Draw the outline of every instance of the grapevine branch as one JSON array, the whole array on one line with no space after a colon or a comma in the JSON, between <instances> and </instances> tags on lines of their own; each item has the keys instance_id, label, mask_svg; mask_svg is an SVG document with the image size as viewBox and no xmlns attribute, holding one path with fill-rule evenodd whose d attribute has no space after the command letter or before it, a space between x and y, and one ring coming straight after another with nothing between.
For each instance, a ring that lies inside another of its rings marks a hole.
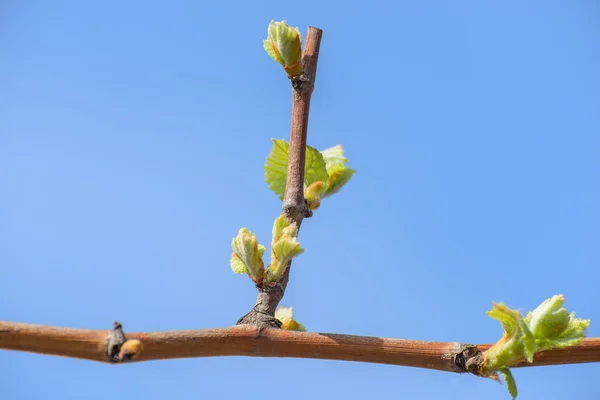
<instances>
[{"instance_id":1,"label":"grapevine branch","mask_svg":"<svg viewBox=\"0 0 600 400\"><path fill-rule=\"evenodd\" d=\"M302 60L303 72L298 78L292 79L292 116L288 160L288 169L285 194L282 209L289 223L295 223L299 229L304 218L311 216L304 198L304 173L310 102L315 82L322 30L314 27L308 27ZM280 324L274 317L276 309L284 295L289 279L291 261L282 276L274 286L259 286L256 303L253 309L238 321L238 325L249 324L261 327L267 326L279 328Z\"/></svg>"},{"instance_id":2,"label":"grapevine branch","mask_svg":"<svg viewBox=\"0 0 600 400\"><path fill-rule=\"evenodd\" d=\"M303 358L377 363L430 369L451 372L465 372L457 367L454 359L459 342L430 342L335 334L299 332L268 328L262 329L249 325L228 328L140 333L127 333L127 339L138 339L142 341L144 349L133 362L142 361L202 357L235 356ZM35 325L22 323L0 322L0 349L13 350L98 361L107 362L107 340L111 330L89 330ZM533 364L521 363L513 367L555 365L600 362L600 338L589 338L572 347L544 351L536 354ZM488 350L490 344L476 346L482 351Z\"/></svg>"},{"instance_id":3,"label":"grapevine branch","mask_svg":"<svg viewBox=\"0 0 600 400\"><path fill-rule=\"evenodd\" d=\"M482 353L490 348L490 344L468 345L456 342L432 342L322 333L311 333L282 330L274 314L285 292L289 279L290 263L274 286L259 283L256 303L252 310L238 321L237 327L197 330L136 333L124 334L121 324L115 323L113 330L88 330L26 324L0 321L0 349L19 351L106 362L143 361L200 357L237 356L306 358L376 363L415 367L452 372L472 372L477 374L485 358ZM304 198L304 170L310 101L314 87L322 30L309 26L302 58L302 75L292 79L292 115L286 188L282 210L289 224L294 223L299 228L304 218L312 216ZM536 353L533 363L521 362L510 367L536 366L600 362L600 338L590 338L568 348L547 350Z\"/></svg>"}]
</instances>

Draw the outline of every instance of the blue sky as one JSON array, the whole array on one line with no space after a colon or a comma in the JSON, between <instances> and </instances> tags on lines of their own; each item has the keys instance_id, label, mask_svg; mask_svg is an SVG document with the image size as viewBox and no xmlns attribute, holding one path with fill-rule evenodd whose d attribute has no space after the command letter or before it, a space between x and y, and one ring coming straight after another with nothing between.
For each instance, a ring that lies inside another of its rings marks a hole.
<instances>
[{"instance_id":1,"label":"blue sky","mask_svg":"<svg viewBox=\"0 0 600 400\"><path fill-rule=\"evenodd\" d=\"M317 81L311 109L309 144L320 149L342 143L357 175L339 194L327 200L302 229L299 239L307 251L296 260L284 304L294 306L297 318L313 331L441 341L493 342L501 335L500 325L483 314L495 300L526 311L553 294L564 293L567 307L592 320L589 336L600 336L599 246L600 224L600 77L599 6L594 0L560 1L362 2L158 2L8 1L0 7L0 36L0 320L107 330L116 318L131 332L230 326L254 305L255 289L247 277L232 275L228 265L231 239L242 225L253 230L265 244L281 204L264 183L262 167L273 138L288 138L291 100L287 77L261 48L269 21L285 19L304 33L308 24L324 29ZM224 358L163 361L116 367L96 363L21 353L0 352L0 393L7 399L195 398L259 399L265 386L282 391L288 399L337 398L509 399L505 387L472 376L382 365L294 359ZM522 399L599 399L598 364L514 370Z\"/></svg>"}]
</instances>

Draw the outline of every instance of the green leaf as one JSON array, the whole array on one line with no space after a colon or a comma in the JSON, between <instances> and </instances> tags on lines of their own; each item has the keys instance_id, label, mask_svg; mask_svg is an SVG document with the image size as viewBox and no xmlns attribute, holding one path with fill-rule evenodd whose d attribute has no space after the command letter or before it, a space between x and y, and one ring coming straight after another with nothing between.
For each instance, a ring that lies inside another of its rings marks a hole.
<instances>
[{"instance_id":1,"label":"green leaf","mask_svg":"<svg viewBox=\"0 0 600 400\"><path fill-rule=\"evenodd\" d=\"M579 343L585 336L585 332L591 321L575 318L575 313L570 314L566 309L562 307L564 300L564 295L556 295L544 301L544 302L533 311L528 314L526 319L535 337L539 347L542 349L549 349L557 347L561 348L573 345Z\"/></svg>"},{"instance_id":2,"label":"green leaf","mask_svg":"<svg viewBox=\"0 0 600 400\"><path fill-rule=\"evenodd\" d=\"M265 180L271 190L282 200L285 190L287 175L288 156L289 146L285 140L281 140L273 139L273 146L271 152L267 158L264 168L265 170Z\"/></svg>"},{"instance_id":3,"label":"green leaf","mask_svg":"<svg viewBox=\"0 0 600 400\"><path fill-rule=\"evenodd\" d=\"M248 274L249 272L248 268L235 252L233 253L230 260L230 266L233 272L237 274Z\"/></svg>"},{"instance_id":4,"label":"green leaf","mask_svg":"<svg viewBox=\"0 0 600 400\"><path fill-rule=\"evenodd\" d=\"M233 253L230 262L230 266L235 273L248 273L251 278L257 283L262 280L264 273L264 264L261 257L264 252L264 247L258 244L255 234L245 228L241 228L239 231L237 236L232 239L232 247Z\"/></svg>"},{"instance_id":5,"label":"green leaf","mask_svg":"<svg viewBox=\"0 0 600 400\"><path fill-rule=\"evenodd\" d=\"M538 337L558 336L568 327L569 319L569 314L566 309L562 308L564 301L564 296L560 295L556 295L544 301L534 310L527 315L526 319L533 333Z\"/></svg>"},{"instance_id":6,"label":"green leaf","mask_svg":"<svg viewBox=\"0 0 600 400\"><path fill-rule=\"evenodd\" d=\"M298 28L292 28L284 21L279 22L271 21L268 30L268 35L267 39L263 41L263 46L269 56L277 62L283 65L290 78L298 77L302 72L302 65L301 60L302 56L301 37Z\"/></svg>"},{"instance_id":7,"label":"green leaf","mask_svg":"<svg viewBox=\"0 0 600 400\"><path fill-rule=\"evenodd\" d=\"M258 244L258 257L262 259L263 256L266 249L264 245Z\"/></svg>"},{"instance_id":8,"label":"green leaf","mask_svg":"<svg viewBox=\"0 0 600 400\"><path fill-rule=\"evenodd\" d=\"M283 65L285 61L283 59L279 53L277 51L270 39L266 39L268 40L263 40L263 47L269 56L278 63Z\"/></svg>"},{"instance_id":9,"label":"green leaf","mask_svg":"<svg viewBox=\"0 0 600 400\"><path fill-rule=\"evenodd\" d=\"M326 149L321 152L325 161L328 177L321 194L321 198L326 198L338 192L352 177L356 171L346 166L345 163L349 161L344 155L344 151L342 145L336 145L336 146Z\"/></svg>"},{"instance_id":10,"label":"green leaf","mask_svg":"<svg viewBox=\"0 0 600 400\"><path fill-rule=\"evenodd\" d=\"M325 162L321 153L316 149L310 146L307 146L306 153L304 185L305 188L315 182L319 181L323 181L327 179L328 175Z\"/></svg>"},{"instance_id":11,"label":"green leaf","mask_svg":"<svg viewBox=\"0 0 600 400\"><path fill-rule=\"evenodd\" d=\"M498 320L501 324L504 330L510 334L514 333L518 328L518 321L521 317L520 313L516 310L512 310L502 303L493 304L492 310L485 313L491 318Z\"/></svg>"},{"instance_id":12,"label":"green leaf","mask_svg":"<svg viewBox=\"0 0 600 400\"><path fill-rule=\"evenodd\" d=\"M284 265L288 262L294 257L300 254L304 251L301 247L296 237L288 237L284 236L274 244L273 251L279 263Z\"/></svg>"},{"instance_id":13,"label":"green leaf","mask_svg":"<svg viewBox=\"0 0 600 400\"><path fill-rule=\"evenodd\" d=\"M523 345L523 347L525 358L529 363L532 363L535 352L538 350L536 341L534 336L529 328L519 313L519 318L518 322L521 335L520 339Z\"/></svg>"},{"instance_id":14,"label":"green leaf","mask_svg":"<svg viewBox=\"0 0 600 400\"><path fill-rule=\"evenodd\" d=\"M343 164L349 161L344 155L343 145L337 145L330 148L326 149L321 152L326 163L326 167L329 173L331 167L339 164Z\"/></svg>"},{"instance_id":15,"label":"green leaf","mask_svg":"<svg viewBox=\"0 0 600 400\"><path fill-rule=\"evenodd\" d=\"M487 351L485 368L489 370L496 370L498 367L511 365L523 359L532 362L534 354L537 349L536 342L534 337L519 311L510 309L504 303L493 304L493 309L487 312L488 316L499 321L504 329L505 333L502 339Z\"/></svg>"},{"instance_id":16,"label":"green leaf","mask_svg":"<svg viewBox=\"0 0 600 400\"><path fill-rule=\"evenodd\" d=\"M288 227L289 225L287 219L284 214L281 214L280 216L276 218L273 225L272 234L272 244L276 242L283 234L284 229Z\"/></svg>"},{"instance_id":17,"label":"green leaf","mask_svg":"<svg viewBox=\"0 0 600 400\"><path fill-rule=\"evenodd\" d=\"M575 318L575 314L573 311L570 315L568 326L558 337L551 339L547 339L548 343L539 345L547 349L557 347L562 348L576 344L582 341L586 335L586 331L590 324L590 320Z\"/></svg>"},{"instance_id":18,"label":"green leaf","mask_svg":"<svg viewBox=\"0 0 600 400\"><path fill-rule=\"evenodd\" d=\"M580 342L585 336L585 332L591 321L575 318L575 313L568 314L567 310L563 308L564 296L556 295L546 300L524 318L522 317L520 312L511 309L502 303L493 304L492 310L487 312L488 316L499 321L504 329L504 334L501 339L485 352L484 363L480 369L481 375L496 379L498 371L503 377L514 400L517 395L516 384L508 367L524 360L531 363L536 352L557 347L566 347Z\"/></svg>"},{"instance_id":19,"label":"green leaf","mask_svg":"<svg viewBox=\"0 0 600 400\"><path fill-rule=\"evenodd\" d=\"M281 276L287 267L292 258L302 253L304 250L300 245L297 239L298 228L295 223L289 224L284 214L275 219L272 231L271 256L271 261L267 270L266 283L276 282Z\"/></svg>"},{"instance_id":20,"label":"green leaf","mask_svg":"<svg viewBox=\"0 0 600 400\"><path fill-rule=\"evenodd\" d=\"M507 367L502 367L498 369L498 371L502 376L507 386L509 392L514 400L517 396L518 395L516 383L512 374L509 368Z\"/></svg>"},{"instance_id":21,"label":"green leaf","mask_svg":"<svg viewBox=\"0 0 600 400\"><path fill-rule=\"evenodd\" d=\"M265 180L271 190L282 200L284 195L287 177L289 145L285 140L279 139L273 139L273 146L271 152L267 158L264 168L265 170ZM328 178L327 170L321 153L312 147L307 146L306 152L304 184L305 188L314 182L319 181L326 181Z\"/></svg>"},{"instance_id":22,"label":"green leaf","mask_svg":"<svg viewBox=\"0 0 600 400\"><path fill-rule=\"evenodd\" d=\"M487 312L488 316L500 321L505 331L503 337L486 352L486 359L484 368L488 371L494 371L503 366L511 366L525 359L529 363L533 362L535 353L543 350L574 345L584 339L585 332L591 321L576 318L574 313L568 314L567 310L562 307L565 298L561 295L557 295L546 300L524 318L518 311L510 309L502 303L494 304L492 310Z\"/></svg>"},{"instance_id":23,"label":"green leaf","mask_svg":"<svg viewBox=\"0 0 600 400\"><path fill-rule=\"evenodd\" d=\"M291 260L298 255L304 252L304 250L300 245L296 237L292 237L284 235L276 242L272 245L272 255L271 262L267 271L267 283L276 282L282 275Z\"/></svg>"},{"instance_id":24,"label":"green leaf","mask_svg":"<svg viewBox=\"0 0 600 400\"><path fill-rule=\"evenodd\" d=\"M324 190L322 191L321 198L325 198L330 196L340 191L340 190L352 177L356 171L342 164L337 164L329 169L329 177L325 186Z\"/></svg>"}]
</instances>

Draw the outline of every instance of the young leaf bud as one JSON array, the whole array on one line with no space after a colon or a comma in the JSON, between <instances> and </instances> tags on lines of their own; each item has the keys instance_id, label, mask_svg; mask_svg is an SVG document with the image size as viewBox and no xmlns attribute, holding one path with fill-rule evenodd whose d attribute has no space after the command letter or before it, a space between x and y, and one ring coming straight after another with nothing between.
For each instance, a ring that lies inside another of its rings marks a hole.
<instances>
[{"instance_id":1,"label":"young leaf bud","mask_svg":"<svg viewBox=\"0 0 600 400\"><path fill-rule=\"evenodd\" d=\"M285 21L279 22L271 21L268 30L268 37L263 43L264 48L270 57L282 65L290 78L299 77L302 73L302 59L301 36L298 28L293 28L287 25Z\"/></svg>"},{"instance_id":2,"label":"young leaf bud","mask_svg":"<svg viewBox=\"0 0 600 400\"><path fill-rule=\"evenodd\" d=\"M143 349L143 346L141 341L137 339L129 339L121 346L120 351L118 357L121 361L128 361L133 360L139 356Z\"/></svg>"}]
</instances>

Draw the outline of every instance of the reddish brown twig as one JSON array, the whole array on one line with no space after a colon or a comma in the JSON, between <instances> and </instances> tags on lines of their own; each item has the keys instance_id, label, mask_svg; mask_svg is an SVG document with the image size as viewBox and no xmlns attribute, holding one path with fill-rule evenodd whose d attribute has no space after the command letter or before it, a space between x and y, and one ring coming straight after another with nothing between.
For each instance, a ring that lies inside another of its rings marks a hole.
<instances>
[{"instance_id":1,"label":"reddish brown twig","mask_svg":"<svg viewBox=\"0 0 600 400\"><path fill-rule=\"evenodd\" d=\"M307 32L303 58L303 72L300 77L292 81L292 115L288 161L288 171L284 198L283 209L290 221L300 225L304 217L308 216L309 212L304 199L304 173L310 103L316 77L316 72L322 34L322 30L310 26Z\"/></svg>"},{"instance_id":2,"label":"reddish brown twig","mask_svg":"<svg viewBox=\"0 0 600 400\"><path fill-rule=\"evenodd\" d=\"M230 328L142 333L129 333L126 337L141 339L144 351L133 361L142 361L198 357L236 356L306 358L379 363L432 369L460 373L452 359L457 343L449 342L429 342L334 334L297 332L266 328L261 330L249 324ZM14 350L107 362L106 348L110 330L88 330L35 325L20 323L0 322L0 349ZM516 367L600 362L600 338L589 338L577 345L564 349L548 350L536 355L533 364L522 363ZM490 345L477 345L481 351L486 350Z\"/></svg>"},{"instance_id":3,"label":"reddish brown twig","mask_svg":"<svg viewBox=\"0 0 600 400\"><path fill-rule=\"evenodd\" d=\"M300 228L303 218L310 216L304 197L304 173L307 137L310 102L315 82L318 58L322 34L322 30L314 27L309 27L307 32L302 59L303 67L303 72L301 76L292 80L292 115L286 187L282 209L290 223L295 223ZM275 311L284 295L289 278L290 263L275 287L268 286L260 287L255 306L251 311L239 320L237 324L249 324L261 327L265 326L279 327L279 323L274 318Z\"/></svg>"}]
</instances>

